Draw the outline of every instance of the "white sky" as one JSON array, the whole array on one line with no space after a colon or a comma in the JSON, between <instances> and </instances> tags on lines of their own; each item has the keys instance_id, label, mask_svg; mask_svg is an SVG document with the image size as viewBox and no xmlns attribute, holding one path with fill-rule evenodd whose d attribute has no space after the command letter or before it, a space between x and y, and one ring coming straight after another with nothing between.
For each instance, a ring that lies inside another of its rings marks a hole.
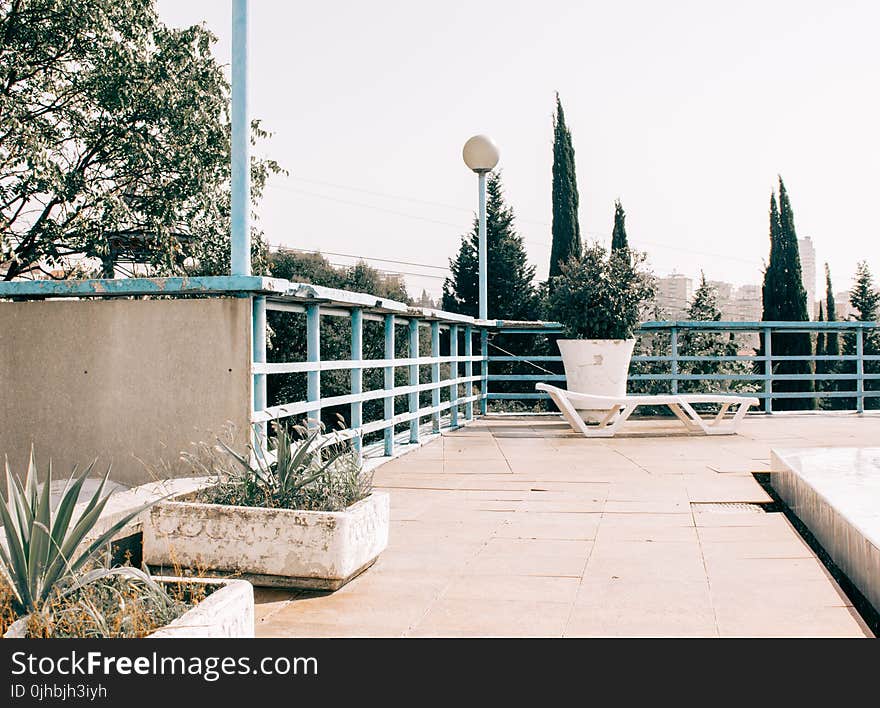
<instances>
[{"instance_id":1,"label":"white sky","mask_svg":"<svg viewBox=\"0 0 880 708\"><path fill-rule=\"evenodd\" d=\"M818 272L829 260L836 290L848 289L857 260L865 258L880 273L880 240L872 209L880 190L880 100L878 91L880 4L867 0L742 0L738 2L617 0L613 2L454 0L432 3L385 0L299 3L279 0L251 0L251 112L276 134L264 150L290 171L291 177L273 181L260 212L269 243L445 267L471 223L477 180L461 162L461 144L474 133L487 132L499 143L507 193L540 278L547 277L551 213L552 115L555 89L560 91L576 149L581 229L590 238L610 239L614 198L623 199L631 244L648 251L655 272L663 276L672 270L737 283L759 282L768 247L767 203L778 172L782 174L793 203L798 234L815 240ZM220 39L215 52L222 63L230 61L230 0L158 0L161 17L174 26L204 21ZM385 270L425 273L435 277L407 277L410 292L440 293L443 270L372 261Z\"/></svg>"}]
</instances>

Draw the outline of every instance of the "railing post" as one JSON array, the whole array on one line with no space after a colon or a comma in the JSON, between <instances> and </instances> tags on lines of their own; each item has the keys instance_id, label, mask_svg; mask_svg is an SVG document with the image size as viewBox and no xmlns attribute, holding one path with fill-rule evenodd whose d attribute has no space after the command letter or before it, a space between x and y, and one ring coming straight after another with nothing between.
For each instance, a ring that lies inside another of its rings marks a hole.
<instances>
[{"instance_id":1,"label":"railing post","mask_svg":"<svg viewBox=\"0 0 880 708\"><path fill-rule=\"evenodd\" d=\"M266 319L266 298L262 296L252 297L252 350L254 363L266 363L267 334ZM255 412L264 410L267 406L266 374L253 374L253 408ZM256 426L254 444L258 448L265 445L268 427L266 422L261 422Z\"/></svg>"},{"instance_id":2,"label":"railing post","mask_svg":"<svg viewBox=\"0 0 880 708\"><path fill-rule=\"evenodd\" d=\"M351 361L361 363L363 356L363 310L359 308L354 308L351 313ZM359 433L353 439L354 446L360 459L362 455L362 442L359 429L362 424L362 401L354 401L350 407L350 427ZM351 395L362 394L363 369L359 367L351 368Z\"/></svg>"},{"instance_id":3,"label":"railing post","mask_svg":"<svg viewBox=\"0 0 880 708\"><path fill-rule=\"evenodd\" d=\"M678 377L679 372L678 351L678 331L677 327L672 327L670 331L671 361L671 373L673 377L671 381L671 394L677 394L679 386Z\"/></svg>"},{"instance_id":4,"label":"railing post","mask_svg":"<svg viewBox=\"0 0 880 708\"><path fill-rule=\"evenodd\" d=\"M453 324L449 326L450 338L450 377L453 381L457 379L459 375L458 347L459 329L458 325ZM454 428L459 426L458 418L459 412L457 403L458 397L458 384L454 383L449 386L450 404L450 425Z\"/></svg>"},{"instance_id":5,"label":"railing post","mask_svg":"<svg viewBox=\"0 0 880 708\"><path fill-rule=\"evenodd\" d=\"M864 413L864 343L863 328L859 326L856 333L856 372L857 376L856 381L856 393L857 413Z\"/></svg>"},{"instance_id":6,"label":"railing post","mask_svg":"<svg viewBox=\"0 0 880 708\"><path fill-rule=\"evenodd\" d=\"M472 380L473 372L473 363L472 359L473 353L473 327L468 324L465 328L464 353L466 358L465 365L465 377L468 379L465 385L465 394L468 400L465 405L465 416L468 421L473 420L473 401L469 399L473 396L473 384Z\"/></svg>"},{"instance_id":7,"label":"railing post","mask_svg":"<svg viewBox=\"0 0 880 708\"><path fill-rule=\"evenodd\" d=\"M764 408L766 413L772 413L772 329L767 326L764 330L764 347L765 365L764 370L765 376L764 387L764 391L766 395L764 402Z\"/></svg>"},{"instance_id":8,"label":"railing post","mask_svg":"<svg viewBox=\"0 0 880 708\"><path fill-rule=\"evenodd\" d=\"M386 313L384 324L384 358L390 361L395 358L395 315ZM384 454L391 457L394 453L394 425L384 429ZM387 393L395 388L395 376L394 365L384 367L384 387ZM394 417L394 405L395 399L392 393L384 398L384 421L391 421Z\"/></svg>"},{"instance_id":9,"label":"railing post","mask_svg":"<svg viewBox=\"0 0 880 708\"><path fill-rule=\"evenodd\" d=\"M432 407L436 409L440 406L440 364L437 360L440 355L440 331L439 322L431 321L431 355L434 360L431 369L431 376L434 387L432 390ZM432 432L436 434L440 432L440 410L435 410L432 415Z\"/></svg>"},{"instance_id":10,"label":"railing post","mask_svg":"<svg viewBox=\"0 0 880 708\"><path fill-rule=\"evenodd\" d=\"M306 305L307 353L307 362L320 364L320 306L314 303ZM307 398L308 402L320 401L321 396L320 385L320 370L315 370L307 372ZM307 413L308 427L320 427L321 411L319 407Z\"/></svg>"},{"instance_id":11,"label":"railing post","mask_svg":"<svg viewBox=\"0 0 880 708\"><path fill-rule=\"evenodd\" d=\"M411 318L408 325L409 339L409 358L419 358L419 321L415 318ZM410 420L410 435L409 439L410 443L414 444L419 442L419 420L417 416ZM419 382L419 364L411 364L409 367L409 382L410 386L418 386ZM409 410L410 414L416 414L419 409L419 393L416 391L409 393Z\"/></svg>"},{"instance_id":12,"label":"railing post","mask_svg":"<svg viewBox=\"0 0 880 708\"><path fill-rule=\"evenodd\" d=\"M484 326L481 330L481 383L480 412L482 416L487 414L488 389L488 331Z\"/></svg>"}]
</instances>

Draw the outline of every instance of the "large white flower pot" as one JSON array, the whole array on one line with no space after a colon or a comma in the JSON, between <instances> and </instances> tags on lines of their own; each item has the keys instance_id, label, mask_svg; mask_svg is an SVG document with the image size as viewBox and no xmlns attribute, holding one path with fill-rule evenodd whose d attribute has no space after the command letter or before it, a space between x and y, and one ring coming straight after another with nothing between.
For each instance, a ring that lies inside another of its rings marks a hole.
<instances>
[{"instance_id":1,"label":"large white flower pot","mask_svg":"<svg viewBox=\"0 0 880 708\"><path fill-rule=\"evenodd\" d=\"M626 394L628 371L636 339L591 340L583 339L560 339L557 343L563 360L568 390L579 393L602 396L622 396ZM587 422L600 422L607 412L589 409L578 409L579 414Z\"/></svg>"},{"instance_id":2,"label":"large white flower pot","mask_svg":"<svg viewBox=\"0 0 880 708\"><path fill-rule=\"evenodd\" d=\"M152 506L144 522L143 561L152 568L165 570L176 566L197 569L202 577L234 575L260 586L336 590L370 566L387 546L389 533L390 499L386 492L374 492L366 498L339 512L310 511L200 503L188 500L189 495L175 497Z\"/></svg>"}]
</instances>

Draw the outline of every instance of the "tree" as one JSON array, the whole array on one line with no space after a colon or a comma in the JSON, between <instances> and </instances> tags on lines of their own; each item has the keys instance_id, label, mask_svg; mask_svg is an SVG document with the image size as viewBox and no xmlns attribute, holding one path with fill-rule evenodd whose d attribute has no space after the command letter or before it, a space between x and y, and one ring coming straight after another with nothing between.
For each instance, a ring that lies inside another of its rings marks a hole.
<instances>
[{"instance_id":1,"label":"tree","mask_svg":"<svg viewBox=\"0 0 880 708\"><path fill-rule=\"evenodd\" d=\"M549 280L551 290L554 276L560 275L562 264L581 252L581 239L578 216L579 200L575 168L575 155L570 132L565 122L564 112L558 92L556 98L556 110L553 121L554 133L552 179L552 239L549 272Z\"/></svg>"},{"instance_id":2,"label":"tree","mask_svg":"<svg viewBox=\"0 0 880 708\"><path fill-rule=\"evenodd\" d=\"M835 356L840 356L840 336L838 332L829 330L824 333L820 333L817 337L816 355ZM836 306L829 266L825 263L826 289L824 305L825 321L830 322L836 321ZM845 367L838 361L829 359L816 361L816 374L831 375L842 373ZM817 383L821 390L829 392L841 390L841 382L835 379L830 379ZM823 401L823 408L830 409L840 409L846 406L846 401L838 397L830 397ZM820 301L820 321L823 309ZM847 383L843 382L844 388Z\"/></svg>"},{"instance_id":3,"label":"tree","mask_svg":"<svg viewBox=\"0 0 880 708\"><path fill-rule=\"evenodd\" d=\"M873 276L866 261L862 261L857 264L857 268L853 286L850 295L850 303L856 311L855 320L865 322L876 322L880 305L880 294L874 285ZM862 349L864 355L880 355L880 338L876 329L865 329L862 334ZM857 342L854 334L845 338L844 353L850 356L857 355ZM880 373L880 366L877 361L865 361L863 365L864 373L871 374ZM871 397L864 400L865 408L877 408L880 404L880 398ZM877 380L866 380L864 384L864 390L877 391ZM855 362L846 362L847 373L855 373ZM855 400L848 400L849 407L854 407Z\"/></svg>"},{"instance_id":4,"label":"tree","mask_svg":"<svg viewBox=\"0 0 880 708\"><path fill-rule=\"evenodd\" d=\"M689 329L682 332L679 342L679 354L683 357L719 357L734 356L738 353L734 336L706 330ZM685 314L685 319L693 321L721 321L722 314L717 304L718 296L717 290L706 281L705 274L701 271L700 282L689 305ZM691 375L746 374L748 368L743 366L743 362L732 362L699 360L680 362L680 373ZM683 380L678 388L682 391L701 391L712 390L717 391L744 390L739 381L711 380Z\"/></svg>"},{"instance_id":5,"label":"tree","mask_svg":"<svg viewBox=\"0 0 880 708\"><path fill-rule=\"evenodd\" d=\"M119 261L144 263L161 273L178 273L220 258L218 248L228 242L230 146L229 86L210 50L216 39L203 25L174 30L159 22L152 0L7 0L0 5L0 258L7 280L33 272L79 268L83 258L100 263L100 273L111 278ZM253 161L254 198L258 198L267 174L280 168L273 161ZM256 123L253 134L255 140L266 136Z\"/></svg>"},{"instance_id":6,"label":"tree","mask_svg":"<svg viewBox=\"0 0 880 708\"><path fill-rule=\"evenodd\" d=\"M872 274L866 261L862 261L857 264L857 269L854 284L850 296L850 303L857 312L856 319L860 321L876 321L880 302L880 294L874 286Z\"/></svg>"},{"instance_id":7,"label":"tree","mask_svg":"<svg viewBox=\"0 0 880 708\"><path fill-rule=\"evenodd\" d=\"M496 172L489 175L487 183L487 272L488 316L493 319L523 320L536 319L538 306L534 283L535 267L528 264L522 238L515 229L513 209L505 203L501 174ZM478 222L475 218L472 232L462 237L458 255L450 261L451 276L444 281L442 304L444 310L474 316L478 316L479 278L478 247Z\"/></svg>"},{"instance_id":8,"label":"tree","mask_svg":"<svg viewBox=\"0 0 880 708\"><path fill-rule=\"evenodd\" d=\"M613 227L611 249L613 251L628 250L629 246L625 226L625 213L618 198L615 202L614 227Z\"/></svg>"},{"instance_id":9,"label":"tree","mask_svg":"<svg viewBox=\"0 0 880 708\"><path fill-rule=\"evenodd\" d=\"M765 271L762 292L764 321L808 321L806 294L803 284L797 237L795 229L793 211L781 176L779 182L779 207L775 194L771 194L770 217L770 256ZM774 357L789 356L808 356L813 353L810 333L774 333L771 342L771 353ZM789 361L777 361L773 367L774 373L784 375L799 375L807 377L813 372L809 361ZM798 380L775 380L773 386L775 392L797 393L812 392L814 387L811 379L806 378ZM773 398L773 405L778 410L813 408L816 402L810 397L797 398ZM759 352L763 354L765 343L762 334Z\"/></svg>"}]
</instances>

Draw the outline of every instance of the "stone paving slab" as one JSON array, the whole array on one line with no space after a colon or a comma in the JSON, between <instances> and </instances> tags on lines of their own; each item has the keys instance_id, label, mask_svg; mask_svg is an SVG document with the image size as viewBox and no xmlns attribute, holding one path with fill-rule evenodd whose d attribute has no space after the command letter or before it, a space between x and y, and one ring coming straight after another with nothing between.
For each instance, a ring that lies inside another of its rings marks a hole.
<instances>
[{"instance_id":1,"label":"stone paving slab","mask_svg":"<svg viewBox=\"0 0 880 708\"><path fill-rule=\"evenodd\" d=\"M670 429L667 421L633 421L630 434L612 439L583 439L552 417L486 417L376 469L375 485L390 492L392 521L389 546L373 568L332 594L257 589L257 636L303 637L664 636L867 636L871 634L821 563L782 514L731 507L731 503L767 503L770 499L751 473L767 471L771 448L876 444L880 417L787 415L747 418L739 436L715 438L657 434Z\"/></svg>"}]
</instances>

